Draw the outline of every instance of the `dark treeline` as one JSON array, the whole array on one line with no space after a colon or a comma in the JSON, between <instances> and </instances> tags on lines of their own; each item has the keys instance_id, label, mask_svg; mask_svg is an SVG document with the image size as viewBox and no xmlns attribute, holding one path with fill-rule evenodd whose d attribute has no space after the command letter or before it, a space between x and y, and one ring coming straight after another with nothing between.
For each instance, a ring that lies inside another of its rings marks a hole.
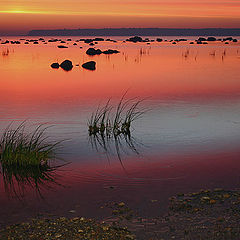
<instances>
[{"instance_id":1,"label":"dark treeline","mask_svg":"<svg viewBox=\"0 0 240 240\"><path fill-rule=\"evenodd\" d=\"M240 28L211 28L197 29L163 28L104 28L102 29L68 29L46 30L32 30L27 34L30 36L131 36L135 35L144 36L212 36L240 36Z\"/></svg>"}]
</instances>

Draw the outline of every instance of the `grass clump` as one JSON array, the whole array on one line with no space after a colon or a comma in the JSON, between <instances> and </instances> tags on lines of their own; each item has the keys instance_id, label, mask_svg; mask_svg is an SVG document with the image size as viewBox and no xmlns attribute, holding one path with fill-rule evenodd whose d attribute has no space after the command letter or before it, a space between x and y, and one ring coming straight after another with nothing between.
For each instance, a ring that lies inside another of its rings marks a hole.
<instances>
[{"instance_id":1,"label":"grass clump","mask_svg":"<svg viewBox=\"0 0 240 240\"><path fill-rule=\"evenodd\" d=\"M139 108L140 103L144 100L131 99L127 100L124 99L126 94L126 92L120 100L118 104L114 113L112 113L113 106L110 105L110 98L107 102L102 108L98 107L96 111L92 115L88 123L89 136L95 136L99 134L110 137L113 136L117 136L121 134L126 135L130 135L132 123L137 119L142 116L142 114L146 112L145 110Z\"/></svg>"},{"instance_id":2,"label":"grass clump","mask_svg":"<svg viewBox=\"0 0 240 240\"><path fill-rule=\"evenodd\" d=\"M47 128L42 125L38 126L33 132L29 134L25 133L25 123L21 123L16 129L11 129L9 125L0 139L0 163L5 166L8 165L12 165L22 167L27 166L31 166L42 165L48 163L48 161L56 158L56 147L60 142L48 143L45 134Z\"/></svg>"},{"instance_id":3,"label":"grass clump","mask_svg":"<svg viewBox=\"0 0 240 240\"><path fill-rule=\"evenodd\" d=\"M52 166L50 160L56 160L56 150L60 142L47 142L48 138L45 133L48 127L44 127L44 125L40 125L34 129L31 133L27 134L25 131L25 121L13 130L10 124L3 134L0 140L0 164L1 166L0 173L3 177L5 189L9 194L13 194L18 198L23 198L25 193L25 188L30 187L35 189L40 196L42 188L47 188L52 184L56 184L55 177L56 179L56 170L63 165L56 166Z\"/></svg>"}]
</instances>

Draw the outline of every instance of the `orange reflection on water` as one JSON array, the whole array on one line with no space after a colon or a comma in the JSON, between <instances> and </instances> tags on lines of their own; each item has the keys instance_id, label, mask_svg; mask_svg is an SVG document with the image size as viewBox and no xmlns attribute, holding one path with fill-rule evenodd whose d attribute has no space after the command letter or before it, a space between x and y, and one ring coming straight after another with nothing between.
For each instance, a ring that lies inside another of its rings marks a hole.
<instances>
[{"instance_id":1,"label":"orange reflection on water","mask_svg":"<svg viewBox=\"0 0 240 240\"><path fill-rule=\"evenodd\" d=\"M1 84L0 96L2 100L7 99L11 95L10 101L27 101L40 102L53 101L63 102L61 101L91 98L97 99L106 98L113 96L119 96L128 89L132 89L130 95L145 96L156 98L194 96L194 95L213 96L224 94L234 95L240 91L239 73L240 51L239 44L225 46L222 44L211 44L207 46L189 46L188 43L174 46L169 43L152 43L151 45L126 43L100 43L96 48L106 49L110 48L117 49L121 52L112 56L104 55L89 57L84 53L88 47L82 43L78 43L78 46L73 46L71 41L68 49L58 49L54 43L44 45L41 43L38 45L0 46L0 50L9 49L9 55L0 58ZM60 62L68 58L73 61L74 67L72 71L66 72L61 69L51 69L50 65L54 62ZM81 66L81 64L92 59L97 62L97 71L92 71L84 70ZM83 50L78 47L83 45Z\"/></svg>"}]
</instances>

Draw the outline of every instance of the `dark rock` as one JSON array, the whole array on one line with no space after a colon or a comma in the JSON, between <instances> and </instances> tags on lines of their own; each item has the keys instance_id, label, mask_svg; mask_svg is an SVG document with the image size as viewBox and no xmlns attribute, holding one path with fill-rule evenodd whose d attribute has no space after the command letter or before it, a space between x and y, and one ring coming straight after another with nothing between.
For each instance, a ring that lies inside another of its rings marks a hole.
<instances>
[{"instance_id":1,"label":"dark rock","mask_svg":"<svg viewBox=\"0 0 240 240\"><path fill-rule=\"evenodd\" d=\"M172 44L176 44L176 42L172 42Z\"/></svg>"},{"instance_id":2,"label":"dark rock","mask_svg":"<svg viewBox=\"0 0 240 240\"><path fill-rule=\"evenodd\" d=\"M109 49L102 52L104 54L115 54L120 52L117 50L116 50Z\"/></svg>"},{"instance_id":3,"label":"dark rock","mask_svg":"<svg viewBox=\"0 0 240 240\"><path fill-rule=\"evenodd\" d=\"M97 49L97 50L93 48L89 48L86 52L87 55L92 55L90 56L99 55L103 52L99 49Z\"/></svg>"},{"instance_id":4,"label":"dark rock","mask_svg":"<svg viewBox=\"0 0 240 240\"><path fill-rule=\"evenodd\" d=\"M37 42L33 42L33 44L40 44Z\"/></svg>"},{"instance_id":5,"label":"dark rock","mask_svg":"<svg viewBox=\"0 0 240 240\"><path fill-rule=\"evenodd\" d=\"M137 36L133 37L132 37L128 39L125 40L131 42L137 43L135 42L142 42L143 40L141 37Z\"/></svg>"},{"instance_id":6,"label":"dark rock","mask_svg":"<svg viewBox=\"0 0 240 240\"><path fill-rule=\"evenodd\" d=\"M67 38L67 41L71 41L73 40L69 38L68 40Z\"/></svg>"},{"instance_id":7,"label":"dark rock","mask_svg":"<svg viewBox=\"0 0 240 240\"><path fill-rule=\"evenodd\" d=\"M202 44L202 41L198 41L195 43L199 44Z\"/></svg>"},{"instance_id":8,"label":"dark rock","mask_svg":"<svg viewBox=\"0 0 240 240\"><path fill-rule=\"evenodd\" d=\"M238 42L238 40L236 39L231 40L234 42Z\"/></svg>"},{"instance_id":9,"label":"dark rock","mask_svg":"<svg viewBox=\"0 0 240 240\"><path fill-rule=\"evenodd\" d=\"M73 45L77 45L77 43L73 43Z\"/></svg>"},{"instance_id":10,"label":"dark rock","mask_svg":"<svg viewBox=\"0 0 240 240\"><path fill-rule=\"evenodd\" d=\"M56 42L60 40L57 39L52 39L48 40L48 42Z\"/></svg>"},{"instance_id":11,"label":"dark rock","mask_svg":"<svg viewBox=\"0 0 240 240\"><path fill-rule=\"evenodd\" d=\"M29 44L29 42L25 42L24 44Z\"/></svg>"},{"instance_id":12,"label":"dark rock","mask_svg":"<svg viewBox=\"0 0 240 240\"><path fill-rule=\"evenodd\" d=\"M8 44L9 42L7 39L6 41L1 43L2 44Z\"/></svg>"},{"instance_id":13,"label":"dark rock","mask_svg":"<svg viewBox=\"0 0 240 240\"><path fill-rule=\"evenodd\" d=\"M60 41L60 43L67 43L64 41Z\"/></svg>"},{"instance_id":14,"label":"dark rock","mask_svg":"<svg viewBox=\"0 0 240 240\"><path fill-rule=\"evenodd\" d=\"M60 45L56 47L60 48L67 48L69 47L62 45Z\"/></svg>"},{"instance_id":15,"label":"dark rock","mask_svg":"<svg viewBox=\"0 0 240 240\"><path fill-rule=\"evenodd\" d=\"M95 70L96 68L96 62L94 61L91 61L87 62L83 64L82 65L83 68L90 70Z\"/></svg>"},{"instance_id":16,"label":"dark rock","mask_svg":"<svg viewBox=\"0 0 240 240\"><path fill-rule=\"evenodd\" d=\"M89 44L89 43L93 42L93 39L84 39L84 42Z\"/></svg>"},{"instance_id":17,"label":"dark rock","mask_svg":"<svg viewBox=\"0 0 240 240\"><path fill-rule=\"evenodd\" d=\"M59 63L52 63L51 66L52 68L57 69L59 68Z\"/></svg>"},{"instance_id":18,"label":"dark rock","mask_svg":"<svg viewBox=\"0 0 240 240\"><path fill-rule=\"evenodd\" d=\"M225 42L225 44L229 44L229 42Z\"/></svg>"},{"instance_id":19,"label":"dark rock","mask_svg":"<svg viewBox=\"0 0 240 240\"><path fill-rule=\"evenodd\" d=\"M164 40L160 38L157 38L156 41L158 42L162 42Z\"/></svg>"},{"instance_id":20,"label":"dark rock","mask_svg":"<svg viewBox=\"0 0 240 240\"><path fill-rule=\"evenodd\" d=\"M21 44L21 42L19 41L11 41L11 44Z\"/></svg>"},{"instance_id":21,"label":"dark rock","mask_svg":"<svg viewBox=\"0 0 240 240\"><path fill-rule=\"evenodd\" d=\"M173 41L178 42L187 41L187 39L176 39Z\"/></svg>"},{"instance_id":22,"label":"dark rock","mask_svg":"<svg viewBox=\"0 0 240 240\"><path fill-rule=\"evenodd\" d=\"M208 36L207 41L216 41L216 38L214 37L209 37Z\"/></svg>"},{"instance_id":23,"label":"dark rock","mask_svg":"<svg viewBox=\"0 0 240 240\"><path fill-rule=\"evenodd\" d=\"M194 44L194 42L190 42L189 44Z\"/></svg>"},{"instance_id":24,"label":"dark rock","mask_svg":"<svg viewBox=\"0 0 240 240\"><path fill-rule=\"evenodd\" d=\"M223 38L223 41L232 41L234 39L231 37L226 37L228 38Z\"/></svg>"},{"instance_id":25,"label":"dark rock","mask_svg":"<svg viewBox=\"0 0 240 240\"><path fill-rule=\"evenodd\" d=\"M200 37L195 41L206 41L208 39L201 37Z\"/></svg>"},{"instance_id":26,"label":"dark rock","mask_svg":"<svg viewBox=\"0 0 240 240\"><path fill-rule=\"evenodd\" d=\"M40 42L41 41L45 40L43 38L39 38Z\"/></svg>"},{"instance_id":27,"label":"dark rock","mask_svg":"<svg viewBox=\"0 0 240 240\"><path fill-rule=\"evenodd\" d=\"M97 41L104 41L104 39L102 38L95 38L92 40Z\"/></svg>"},{"instance_id":28,"label":"dark rock","mask_svg":"<svg viewBox=\"0 0 240 240\"><path fill-rule=\"evenodd\" d=\"M94 46L95 45L92 41L89 45L90 46Z\"/></svg>"},{"instance_id":29,"label":"dark rock","mask_svg":"<svg viewBox=\"0 0 240 240\"><path fill-rule=\"evenodd\" d=\"M63 61L60 65L60 67L66 71L70 71L73 67L72 62L70 60L67 60Z\"/></svg>"}]
</instances>

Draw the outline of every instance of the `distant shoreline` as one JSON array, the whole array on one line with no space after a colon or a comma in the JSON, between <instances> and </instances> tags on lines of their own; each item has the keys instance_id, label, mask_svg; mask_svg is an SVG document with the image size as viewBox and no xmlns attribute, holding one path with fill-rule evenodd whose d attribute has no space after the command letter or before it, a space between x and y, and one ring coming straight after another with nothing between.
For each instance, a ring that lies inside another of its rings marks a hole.
<instances>
[{"instance_id":1,"label":"distant shoreline","mask_svg":"<svg viewBox=\"0 0 240 240\"><path fill-rule=\"evenodd\" d=\"M104 28L100 29L67 29L45 30L31 30L26 36L132 36L136 35L141 36L240 36L240 28L207 28L197 29L175 28Z\"/></svg>"}]
</instances>

